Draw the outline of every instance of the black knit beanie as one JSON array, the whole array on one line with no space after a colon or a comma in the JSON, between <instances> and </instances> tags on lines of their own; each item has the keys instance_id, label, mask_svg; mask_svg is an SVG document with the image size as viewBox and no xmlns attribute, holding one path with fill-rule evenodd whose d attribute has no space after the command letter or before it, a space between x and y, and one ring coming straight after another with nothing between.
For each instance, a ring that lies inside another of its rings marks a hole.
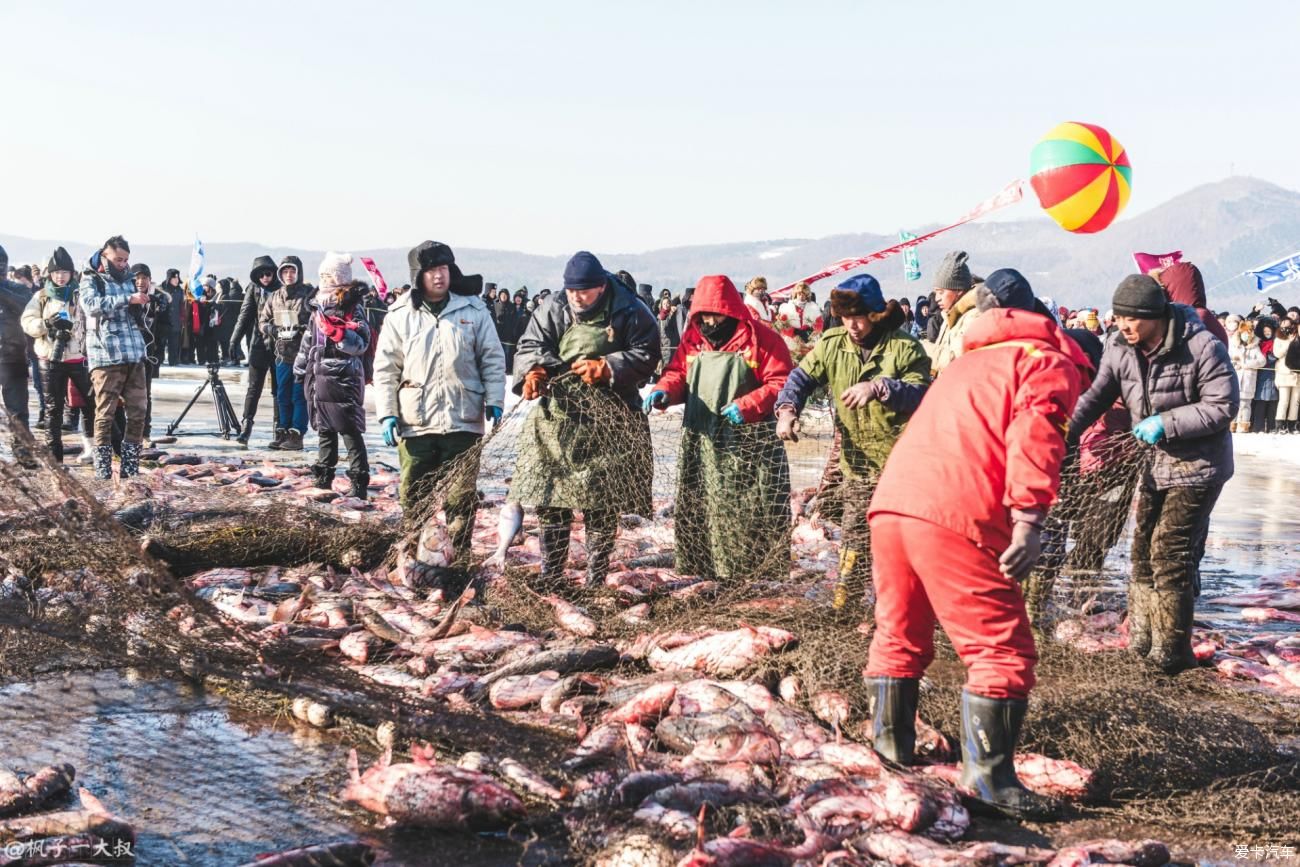
<instances>
[{"instance_id":1,"label":"black knit beanie","mask_svg":"<svg viewBox=\"0 0 1300 867\"><path fill-rule=\"evenodd\" d=\"M1168 302L1163 289L1157 281L1148 275L1133 274L1125 277L1118 286L1113 296L1112 305L1114 315L1142 319L1161 319L1168 313Z\"/></svg>"}]
</instances>

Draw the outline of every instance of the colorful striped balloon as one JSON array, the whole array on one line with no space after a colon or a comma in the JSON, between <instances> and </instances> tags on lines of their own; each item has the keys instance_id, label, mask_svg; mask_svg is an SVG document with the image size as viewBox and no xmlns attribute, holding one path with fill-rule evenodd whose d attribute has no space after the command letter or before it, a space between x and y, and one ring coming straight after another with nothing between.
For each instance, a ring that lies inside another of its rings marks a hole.
<instances>
[{"instance_id":1,"label":"colorful striped balloon","mask_svg":"<svg viewBox=\"0 0 1300 867\"><path fill-rule=\"evenodd\" d=\"M1096 233L1108 227L1127 204L1130 195L1132 170L1125 149L1103 127L1079 122L1065 122L1052 129L1034 148L1031 155L1031 183L1041 205L1062 228L1074 233Z\"/></svg>"}]
</instances>

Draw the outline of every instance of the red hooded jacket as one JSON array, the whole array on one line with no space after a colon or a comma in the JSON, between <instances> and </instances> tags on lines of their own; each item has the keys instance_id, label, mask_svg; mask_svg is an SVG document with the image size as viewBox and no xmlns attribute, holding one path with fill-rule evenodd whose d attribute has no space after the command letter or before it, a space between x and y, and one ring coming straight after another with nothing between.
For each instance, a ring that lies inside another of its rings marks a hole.
<instances>
[{"instance_id":1,"label":"red hooded jacket","mask_svg":"<svg viewBox=\"0 0 1300 867\"><path fill-rule=\"evenodd\" d=\"M1201 273L1195 265L1188 262L1176 262L1159 272L1158 278L1170 301L1193 307L1206 329L1227 346L1229 342L1226 330L1213 313L1207 309L1206 291Z\"/></svg>"},{"instance_id":2,"label":"red hooded jacket","mask_svg":"<svg viewBox=\"0 0 1300 867\"><path fill-rule=\"evenodd\" d=\"M1048 317L1017 309L997 309L980 314L964 336L964 352L931 387L889 456L876 488L868 514L891 513L915 517L951 530L992 551L1003 552L1011 540L1011 510L1045 510L1056 501L1068 422L1080 394L1090 380L1091 365L1082 350Z\"/></svg>"},{"instance_id":3,"label":"red hooded jacket","mask_svg":"<svg viewBox=\"0 0 1300 867\"><path fill-rule=\"evenodd\" d=\"M784 340L774 329L756 320L729 278L722 275L701 277L691 299L689 322L676 351L654 388L667 393L669 405L685 403L687 389L687 368L702 351L715 351L698 329L698 317L704 313L720 314L737 319L739 323L731 339L716 351L742 353L759 383L758 387L735 400L745 422L750 423L771 419L777 396L794 365Z\"/></svg>"}]
</instances>

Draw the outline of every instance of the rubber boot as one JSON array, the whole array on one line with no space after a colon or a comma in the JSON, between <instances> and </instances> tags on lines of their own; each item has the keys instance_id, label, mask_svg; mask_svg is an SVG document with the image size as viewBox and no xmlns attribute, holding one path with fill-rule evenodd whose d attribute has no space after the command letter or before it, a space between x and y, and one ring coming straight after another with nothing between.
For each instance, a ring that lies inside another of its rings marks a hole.
<instances>
[{"instance_id":1,"label":"rubber boot","mask_svg":"<svg viewBox=\"0 0 1300 867\"><path fill-rule=\"evenodd\" d=\"M51 425L45 429L45 438L46 444L56 463L62 463L64 458L64 452L62 438L62 430L55 426Z\"/></svg>"},{"instance_id":2,"label":"rubber boot","mask_svg":"<svg viewBox=\"0 0 1300 867\"><path fill-rule=\"evenodd\" d=\"M1152 642L1150 615L1150 599L1153 588L1130 581L1128 587L1128 614L1129 650L1140 657L1146 657L1151 650Z\"/></svg>"},{"instance_id":3,"label":"rubber boot","mask_svg":"<svg viewBox=\"0 0 1300 867\"><path fill-rule=\"evenodd\" d=\"M347 474L350 482L349 496L357 499L364 500L368 499L368 486L370 479L369 473L354 473L350 470Z\"/></svg>"},{"instance_id":4,"label":"rubber boot","mask_svg":"<svg viewBox=\"0 0 1300 867\"><path fill-rule=\"evenodd\" d=\"M94 452L94 477L99 480L107 480L112 478L112 460L113 454L112 445L107 446L96 446Z\"/></svg>"},{"instance_id":5,"label":"rubber boot","mask_svg":"<svg viewBox=\"0 0 1300 867\"><path fill-rule=\"evenodd\" d=\"M1030 791L1021 784L1014 769L1014 754L1027 707L1027 701L1015 699L996 699L977 695L963 689L961 706L963 767L960 786L970 793L972 811L991 815L999 815L1021 820L1049 821L1057 818L1061 812L1060 801Z\"/></svg>"},{"instance_id":6,"label":"rubber boot","mask_svg":"<svg viewBox=\"0 0 1300 867\"><path fill-rule=\"evenodd\" d=\"M877 676L864 679L867 689L872 726L874 750L884 759L896 765L909 766L913 764L916 735L915 722L919 697L920 678L900 678Z\"/></svg>"},{"instance_id":7,"label":"rubber boot","mask_svg":"<svg viewBox=\"0 0 1300 867\"><path fill-rule=\"evenodd\" d=\"M252 418L245 418L242 423L240 432L236 439L236 441L241 448L246 449L249 447L249 442L254 421Z\"/></svg>"},{"instance_id":8,"label":"rubber boot","mask_svg":"<svg viewBox=\"0 0 1300 867\"><path fill-rule=\"evenodd\" d=\"M326 466L322 464L313 464L311 467L313 478L313 486L322 489L332 489L335 472L333 467Z\"/></svg>"},{"instance_id":9,"label":"rubber boot","mask_svg":"<svg viewBox=\"0 0 1300 867\"><path fill-rule=\"evenodd\" d=\"M564 577L564 569L569 556L570 528L568 524L543 524L540 530L539 539L543 563L541 577L544 582L561 582Z\"/></svg>"},{"instance_id":10,"label":"rubber boot","mask_svg":"<svg viewBox=\"0 0 1300 867\"><path fill-rule=\"evenodd\" d=\"M1191 642L1194 607L1193 589L1189 586L1178 590L1153 590L1149 592L1149 612L1151 627L1151 649L1147 658L1150 663L1167 675L1172 675L1197 666Z\"/></svg>"},{"instance_id":11,"label":"rubber boot","mask_svg":"<svg viewBox=\"0 0 1300 867\"><path fill-rule=\"evenodd\" d=\"M92 438L83 434L81 437L82 447L82 451L78 459L78 463L82 465L91 465L94 459L95 447Z\"/></svg>"},{"instance_id":12,"label":"rubber boot","mask_svg":"<svg viewBox=\"0 0 1300 867\"><path fill-rule=\"evenodd\" d=\"M121 459L119 473L119 477L124 479L139 475L139 466L142 447L140 443L133 443L123 442L121 448Z\"/></svg>"},{"instance_id":13,"label":"rubber boot","mask_svg":"<svg viewBox=\"0 0 1300 867\"><path fill-rule=\"evenodd\" d=\"M274 450L278 450L282 448L282 444L288 432L284 429L276 428L272 439L267 448Z\"/></svg>"},{"instance_id":14,"label":"rubber boot","mask_svg":"<svg viewBox=\"0 0 1300 867\"><path fill-rule=\"evenodd\" d=\"M588 524L587 531L588 563L587 576L587 585L591 587L602 586L608 573L609 565L615 542L617 525L611 528L594 529Z\"/></svg>"}]
</instances>

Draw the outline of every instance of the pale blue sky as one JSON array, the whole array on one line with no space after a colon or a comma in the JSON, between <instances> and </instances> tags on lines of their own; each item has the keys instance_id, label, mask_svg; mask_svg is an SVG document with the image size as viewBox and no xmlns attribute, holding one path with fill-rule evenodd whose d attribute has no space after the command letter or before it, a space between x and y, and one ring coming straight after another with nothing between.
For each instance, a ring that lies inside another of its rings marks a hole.
<instances>
[{"instance_id":1,"label":"pale blue sky","mask_svg":"<svg viewBox=\"0 0 1300 867\"><path fill-rule=\"evenodd\" d=\"M139 242L249 241L314 248L371 249L436 237L454 244L560 254L580 248L632 252L672 245L893 230L947 220L1026 173L1030 149L1041 135L1063 119L1101 123L1129 149L1135 172L1130 215L1235 170L1300 189L1294 62L1279 35L1300 31L1300 4L1289 2L1074 3L944 2L454 2L7 2L0 5L5 130L0 135L0 233L94 241L118 231ZM1022 219L1038 211L1029 201L1009 213Z\"/></svg>"}]
</instances>

